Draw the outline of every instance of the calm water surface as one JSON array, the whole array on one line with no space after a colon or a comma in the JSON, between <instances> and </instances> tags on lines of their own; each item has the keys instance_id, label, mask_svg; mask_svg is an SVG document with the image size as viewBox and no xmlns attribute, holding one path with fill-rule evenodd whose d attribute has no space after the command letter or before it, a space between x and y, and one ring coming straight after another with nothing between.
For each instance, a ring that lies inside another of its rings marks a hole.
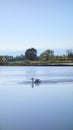
<instances>
[{"instance_id":1,"label":"calm water surface","mask_svg":"<svg viewBox=\"0 0 73 130\"><path fill-rule=\"evenodd\" d=\"M0 130L73 130L73 67L0 67ZM35 79L38 78L41 80L41 83L32 85L31 78L34 77Z\"/></svg>"}]
</instances>

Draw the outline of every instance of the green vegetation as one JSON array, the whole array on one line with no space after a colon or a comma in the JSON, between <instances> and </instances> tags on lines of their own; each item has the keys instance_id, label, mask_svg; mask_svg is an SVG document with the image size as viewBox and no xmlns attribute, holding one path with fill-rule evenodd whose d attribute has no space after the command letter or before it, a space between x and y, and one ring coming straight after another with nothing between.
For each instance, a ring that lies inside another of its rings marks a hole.
<instances>
[{"instance_id":1,"label":"green vegetation","mask_svg":"<svg viewBox=\"0 0 73 130\"><path fill-rule=\"evenodd\" d=\"M30 61L35 61L37 58L37 50L33 48L29 48L31 49L27 49L25 53L25 59L32 60Z\"/></svg>"},{"instance_id":2,"label":"green vegetation","mask_svg":"<svg viewBox=\"0 0 73 130\"><path fill-rule=\"evenodd\" d=\"M13 66L52 66L50 65L55 66L65 66L70 65L68 66L73 66L73 51L71 50L67 50L65 55L55 55L53 50L48 49L43 52L38 56L37 55L37 50L34 48L30 48L26 50L24 55L16 56L17 57L9 56L0 56L0 65Z\"/></svg>"}]
</instances>

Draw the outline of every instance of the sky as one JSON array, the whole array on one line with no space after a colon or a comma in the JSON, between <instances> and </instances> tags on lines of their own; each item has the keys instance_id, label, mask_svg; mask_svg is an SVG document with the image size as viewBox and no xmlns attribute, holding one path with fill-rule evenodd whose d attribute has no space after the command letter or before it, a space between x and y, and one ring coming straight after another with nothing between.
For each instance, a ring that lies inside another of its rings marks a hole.
<instances>
[{"instance_id":1,"label":"sky","mask_svg":"<svg viewBox=\"0 0 73 130\"><path fill-rule=\"evenodd\" d=\"M0 3L0 50L13 50L17 51L22 50L26 50L26 49L34 47L34 48L42 50L51 49L72 49L73 47L73 0L1 0Z\"/></svg>"}]
</instances>

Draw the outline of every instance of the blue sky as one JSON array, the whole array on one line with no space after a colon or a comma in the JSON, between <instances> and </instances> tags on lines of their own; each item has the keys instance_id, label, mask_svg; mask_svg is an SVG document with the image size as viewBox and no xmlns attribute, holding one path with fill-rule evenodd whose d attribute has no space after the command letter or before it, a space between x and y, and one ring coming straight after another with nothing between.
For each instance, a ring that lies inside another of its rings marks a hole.
<instances>
[{"instance_id":1,"label":"blue sky","mask_svg":"<svg viewBox=\"0 0 73 130\"><path fill-rule=\"evenodd\" d=\"M8 0L3 0L1 1L0 2L0 49L5 50L20 50L29 48L33 47L37 49L44 49L42 50L49 49L72 49L73 47L73 0Z\"/></svg>"}]
</instances>

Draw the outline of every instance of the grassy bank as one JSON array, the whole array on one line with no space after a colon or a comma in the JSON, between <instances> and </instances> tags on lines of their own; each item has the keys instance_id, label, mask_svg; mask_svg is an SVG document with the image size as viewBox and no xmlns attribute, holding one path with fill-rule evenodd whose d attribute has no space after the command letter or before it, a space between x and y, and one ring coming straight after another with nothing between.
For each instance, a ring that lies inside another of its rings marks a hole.
<instances>
[{"instance_id":1,"label":"grassy bank","mask_svg":"<svg viewBox=\"0 0 73 130\"><path fill-rule=\"evenodd\" d=\"M0 66L73 66L73 62L54 62L44 61L46 62L42 61L26 61L22 62L11 62L1 63Z\"/></svg>"}]
</instances>

